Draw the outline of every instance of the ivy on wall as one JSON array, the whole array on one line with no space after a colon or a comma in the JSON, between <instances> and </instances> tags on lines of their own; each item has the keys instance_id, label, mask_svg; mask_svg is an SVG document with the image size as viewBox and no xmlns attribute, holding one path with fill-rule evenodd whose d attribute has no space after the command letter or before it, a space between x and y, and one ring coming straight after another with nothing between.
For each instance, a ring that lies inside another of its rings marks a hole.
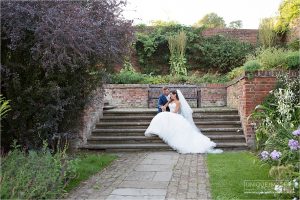
<instances>
[{"instance_id":1,"label":"ivy on wall","mask_svg":"<svg viewBox=\"0 0 300 200\"><path fill-rule=\"evenodd\" d=\"M208 37L203 37L202 34L203 28L188 27L178 24L174 24L166 26L158 26L152 27L140 26L136 27L136 40L134 44L137 53L138 59L142 72L148 74L168 74L170 55L168 47L168 38L177 34L181 31L185 32L187 37L186 52L187 64L188 68L196 70L208 71L212 69L215 71L223 72L227 72L236 67L240 66L244 63L246 55L252 52L255 48L250 43L244 42L225 36L219 35Z\"/></svg>"}]
</instances>

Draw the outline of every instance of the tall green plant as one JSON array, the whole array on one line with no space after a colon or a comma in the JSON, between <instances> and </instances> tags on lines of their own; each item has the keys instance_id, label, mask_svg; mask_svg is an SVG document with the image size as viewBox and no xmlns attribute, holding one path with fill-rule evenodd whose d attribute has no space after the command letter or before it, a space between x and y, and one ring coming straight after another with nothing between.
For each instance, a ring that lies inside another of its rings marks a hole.
<instances>
[{"instance_id":1,"label":"tall green plant","mask_svg":"<svg viewBox=\"0 0 300 200\"><path fill-rule=\"evenodd\" d=\"M259 27L259 41L261 45L265 48L271 47L275 45L276 38L276 34L274 30L274 19L272 18L265 18L261 20Z\"/></svg>"},{"instance_id":2,"label":"tall green plant","mask_svg":"<svg viewBox=\"0 0 300 200\"><path fill-rule=\"evenodd\" d=\"M185 57L185 53L187 40L186 32L182 31L177 34L169 37L168 40L169 48L171 56L170 57L170 68L171 74L183 75L187 75L187 70L186 63L187 61Z\"/></svg>"}]
</instances>

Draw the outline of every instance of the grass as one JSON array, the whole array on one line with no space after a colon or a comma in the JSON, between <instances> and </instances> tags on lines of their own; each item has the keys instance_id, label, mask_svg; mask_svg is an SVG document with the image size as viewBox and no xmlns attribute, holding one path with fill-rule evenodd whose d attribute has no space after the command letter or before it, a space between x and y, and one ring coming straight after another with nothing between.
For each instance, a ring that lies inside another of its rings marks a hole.
<instances>
[{"instance_id":1,"label":"grass","mask_svg":"<svg viewBox=\"0 0 300 200\"><path fill-rule=\"evenodd\" d=\"M207 157L208 171L209 171L211 190L213 199L274 199L274 196L269 194L248 194L244 193L244 180L273 180L267 175L270 167L262 164L256 157L255 155L249 152L226 152L222 154L209 154Z\"/></svg>"},{"instance_id":2,"label":"grass","mask_svg":"<svg viewBox=\"0 0 300 200\"><path fill-rule=\"evenodd\" d=\"M115 155L106 154L86 153L81 153L76 155L76 159L77 157L79 159L77 169L77 176L69 182L65 189L68 192L78 186L81 182L86 180L93 175L99 172L100 171L112 162L116 157Z\"/></svg>"}]
</instances>

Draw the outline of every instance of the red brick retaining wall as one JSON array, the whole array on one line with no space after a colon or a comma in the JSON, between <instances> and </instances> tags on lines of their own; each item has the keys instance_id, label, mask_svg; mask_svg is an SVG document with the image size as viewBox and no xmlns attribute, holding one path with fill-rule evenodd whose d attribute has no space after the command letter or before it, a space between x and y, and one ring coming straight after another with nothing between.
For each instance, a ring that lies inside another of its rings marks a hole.
<instances>
[{"instance_id":1,"label":"red brick retaining wall","mask_svg":"<svg viewBox=\"0 0 300 200\"><path fill-rule=\"evenodd\" d=\"M155 108L157 105L157 99L160 93L159 90L163 85L154 85L156 86L145 84L108 84L104 86L105 92L105 97L104 101L109 103L113 105L116 105L120 108L128 108L132 107L139 108ZM192 107L205 107L226 106L226 84L203 84L201 85L167 85L171 89L180 89ZM153 91L150 94L149 91Z\"/></svg>"},{"instance_id":2,"label":"red brick retaining wall","mask_svg":"<svg viewBox=\"0 0 300 200\"><path fill-rule=\"evenodd\" d=\"M237 108L239 112L241 119L246 140L249 146L253 146L255 140L255 136L253 127L251 119L248 119L249 115L253 112L256 106L262 103L266 96L268 96L269 92L274 89L277 79L277 75L282 72L278 71L258 71L252 74L248 72L238 79L228 83L227 92L227 107ZM290 77L299 77L299 71L289 71Z\"/></svg>"},{"instance_id":3,"label":"red brick retaining wall","mask_svg":"<svg viewBox=\"0 0 300 200\"><path fill-rule=\"evenodd\" d=\"M108 85L104 85L105 94L104 99L105 102L108 102L113 105L117 105L120 108L147 108L148 106L148 91L149 85L145 84L106 84Z\"/></svg>"}]
</instances>

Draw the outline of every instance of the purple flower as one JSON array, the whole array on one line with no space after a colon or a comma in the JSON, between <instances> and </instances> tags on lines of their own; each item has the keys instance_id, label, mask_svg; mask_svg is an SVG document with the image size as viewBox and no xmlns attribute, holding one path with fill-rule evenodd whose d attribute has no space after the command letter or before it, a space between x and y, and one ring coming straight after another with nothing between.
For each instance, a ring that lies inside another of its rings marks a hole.
<instances>
[{"instance_id":1,"label":"purple flower","mask_svg":"<svg viewBox=\"0 0 300 200\"><path fill-rule=\"evenodd\" d=\"M281 152L274 150L273 150L270 155L273 160L275 160L279 159L282 154L281 153Z\"/></svg>"},{"instance_id":2,"label":"purple flower","mask_svg":"<svg viewBox=\"0 0 300 200\"><path fill-rule=\"evenodd\" d=\"M300 136L300 129L296 130L291 133L296 136Z\"/></svg>"},{"instance_id":3,"label":"purple flower","mask_svg":"<svg viewBox=\"0 0 300 200\"><path fill-rule=\"evenodd\" d=\"M297 140L291 139L290 141L289 139L288 146L289 146L291 150L297 150L299 147L299 142Z\"/></svg>"},{"instance_id":4,"label":"purple flower","mask_svg":"<svg viewBox=\"0 0 300 200\"><path fill-rule=\"evenodd\" d=\"M263 151L263 153L262 151L260 155L262 160L267 160L269 157L269 152L267 151Z\"/></svg>"}]
</instances>

